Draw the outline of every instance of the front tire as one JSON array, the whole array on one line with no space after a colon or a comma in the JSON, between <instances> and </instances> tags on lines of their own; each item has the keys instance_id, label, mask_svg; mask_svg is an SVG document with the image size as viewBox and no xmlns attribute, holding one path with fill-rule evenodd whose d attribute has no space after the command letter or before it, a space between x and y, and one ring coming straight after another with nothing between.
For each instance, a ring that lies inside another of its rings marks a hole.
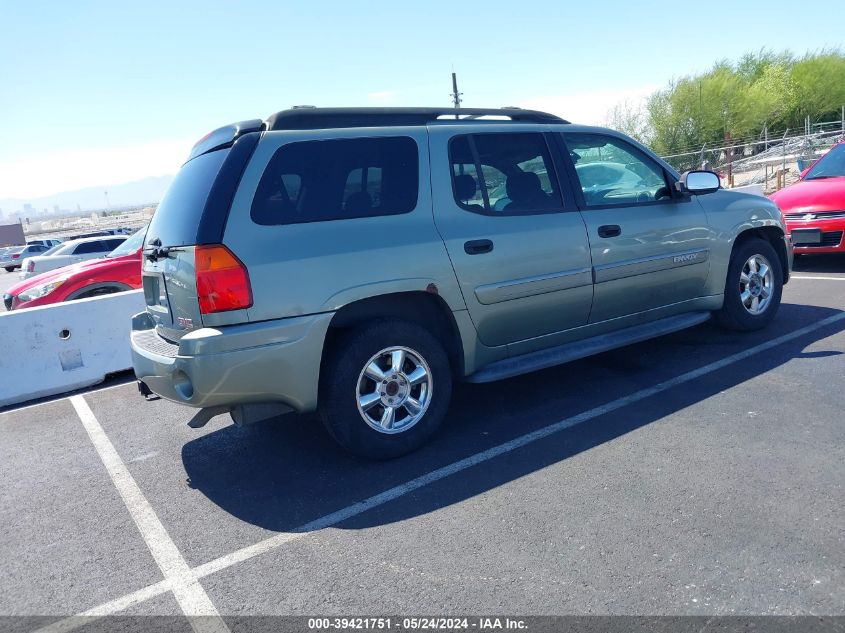
<instances>
[{"instance_id":1,"label":"front tire","mask_svg":"<svg viewBox=\"0 0 845 633\"><path fill-rule=\"evenodd\" d=\"M327 354L321 376L319 414L330 435L345 449L361 457L383 460L401 456L419 448L436 432L445 417L451 396L452 378L449 360L441 344L428 330L416 324L396 319L382 319L350 331L336 340Z\"/></svg>"},{"instance_id":2,"label":"front tire","mask_svg":"<svg viewBox=\"0 0 845 633\"><path fill-rule=\"evenodd\" d=\"M754 238L741 243L734 248L728 270L724 296L724 305L715 315L720 325L728 329L742 331L758 330L767 326L775 316L781 301L783 285L783 271L779 257L770 243L762 239Z\"/></svg>"},{"instance_id":3,"label":"front tire","mask_svg":"<svg viewBox=\"0 0 845 633\"><path fill-rule=\"evenodd\" d=\"M16 267L5 267L6 272L9 273L13 272L15 268Z\"/></svg>"}]
</instances>

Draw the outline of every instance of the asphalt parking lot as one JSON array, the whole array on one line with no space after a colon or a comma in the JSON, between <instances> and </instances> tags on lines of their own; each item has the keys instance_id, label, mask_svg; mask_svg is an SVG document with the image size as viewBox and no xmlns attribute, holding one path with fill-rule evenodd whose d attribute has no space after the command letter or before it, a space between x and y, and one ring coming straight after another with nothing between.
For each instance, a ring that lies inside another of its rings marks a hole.
<instances>
[{"instance_id":1,"label":"asphalt parking lot","mask_svg":"<svg viewBox=\"0 0 845 633\"><path fill-rule=\"evenodd\" d=\"M19 277L20 271L16 270L10 273L0 268L0 296L6 292L7 290L21 281Z\"/></svg>"},{"instance_id":2,"label":"asphalt parking lot","mask_svg":"<svg viewBox=\"0 0 845 633\"><path fill-rule=\"evenodd\" d=\"M0 543L0 614L21 617L5 622L6 629L66 631L92 623L73 614L208 615L204 630L227 631L232 617L251 614L346 615L476 613L694 615L845 615L845 271L843 258L800 259L774 325L753 335L723 332L711 324L560 367L494 384L458 386L445 428L430 445L405 458L385 463L364 462L339 452L313 417L290 417L245 428L234 427L222 416L197 431L185 426L193 411L162 400L145 402L130 383L0 413L0 511L4 533Z\"/></svg>"}]
</instances>

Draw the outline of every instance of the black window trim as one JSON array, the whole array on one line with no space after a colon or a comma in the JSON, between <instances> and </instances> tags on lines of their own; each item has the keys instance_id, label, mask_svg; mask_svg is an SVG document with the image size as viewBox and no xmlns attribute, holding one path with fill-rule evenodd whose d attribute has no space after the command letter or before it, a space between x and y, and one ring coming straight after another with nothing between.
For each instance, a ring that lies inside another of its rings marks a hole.
<instances>
[{"instance_id":1,"label":"black window trim","mask_svg":"<svg viewBox=\"0 0 845 633\"><path fill-rule=\"evenodd\" d=\"M626 139L607 133L587 131L559 131L555 134L561 157L565 164L568 179L578 207L581 212L632 207L644 207L674 204L691 201L691 197L680 194L674 186L675 178L661 163ZM614 139L623 142L632 149L634 154L651 160L660 167L667 187L672 197L659 200L649 201L614 203L599 205L588 205L583 194L583 190L567 145L565 135L580 134Z\"/></svg>"},{"instance_id":2,"label":"black window trim","mask_svg":"<svg viewBox=\"0 0 845 633\"><path fill-rule=\"evenodd\" d=\"M420 173L423 162L420 155L420 143L411 135L395 134L384 135L376 134L363 136L343 136L328 138L306 138L285 143L279 146L272 154L264 166L258 184L262 181L267 169L277 155L284 149L293 145L305 143L318 143L349 140L378 139L406 139L412 141L415 147L417 191L413 206L407 211L398 212L347 216L290 222L277 222L269 223L257 221L254 215L254 207L258 189L257 185L250 204L249 216L252 222L259 226L285 226L359 219L375 219L387 217L405 215L413 213L419 209L420 201L420 191L424 183Z\"/></svg>"},{"instance_id":3,"label":"black window trim","mask_svg":"<svg viewBox=\"0 0 845 633\"><path fill-rule=\"evenodd\" d=\"M566 187L561 175L561 157L558 156L559 150L549 137L551 133L546 131L536 130L517 131L513 130L487 131L458 133L450 137L447 146L447 158L453 201L460 210L488 217L527 217L535 215L547 215L555 213L565 213L578 212L577 201L570 187ZM561 203L561 207L548 210L526 211L486 211L490 206L479 158L473 137L480 135L502 135L504 134L537 134L542 136L550 159L550 167L554 173L554 181L557 185ZM468 142L480 180L479 184L485 204L485 209L480 211L463 206L458 200L455 185L455 178L452 159L452 144L457 138L468 137Z\"/></svg>"}]
</instances>

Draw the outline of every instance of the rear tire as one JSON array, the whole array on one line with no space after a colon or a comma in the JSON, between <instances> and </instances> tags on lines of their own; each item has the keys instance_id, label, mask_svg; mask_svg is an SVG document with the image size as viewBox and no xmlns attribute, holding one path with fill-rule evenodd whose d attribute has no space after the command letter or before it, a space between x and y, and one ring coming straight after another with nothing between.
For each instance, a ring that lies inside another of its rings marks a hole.
<instances>
[{"instance_id":1,"label":"rear tire","mask_svg":"<svg viewBox=\"0 0 845 633\"><path fill-rule=\"evenodd\" d=\"M15 268L16 267L5 267L6 272L9 273L13 272Z\"/></svg>"},{"instance_id":2,"label":"rear tire","mask_svg":"<svg viewBox=\"0 0 845 633\"><path fill-rule=\"evenodd\" d=\"M416 324L396 319L382 319L354 329L338 338L327 353L321 375L319 415L330 435L346 450L361 457L380 460L395 458L413 451L427 442L440 426L448 409L452 387L451 367L443 347L429 331Z\"/></svg>"},{"instance_id":3,"label":"rear tire","mask_svg":"<svg viewBox=\"0 0 845 633\"><path fill-rule=\"evenodd\" d=\"M761 329L767 326L775 316L781 301L783 285L783 271L779 257L770 243L762 239L753 238L736 245L732 254L728 270L724 295L724 305L716 314L716 319L721 326L731 330L744 331L752 331Z\"/></svg>"}]
</instances>

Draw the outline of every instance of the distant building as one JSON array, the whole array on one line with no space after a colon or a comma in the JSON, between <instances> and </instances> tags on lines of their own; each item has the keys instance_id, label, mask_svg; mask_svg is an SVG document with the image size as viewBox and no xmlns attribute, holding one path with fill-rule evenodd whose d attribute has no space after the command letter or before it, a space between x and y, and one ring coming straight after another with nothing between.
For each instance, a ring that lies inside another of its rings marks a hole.
<instances>
[{"instance_id":1,"label":"distant building","mask_svg":"<svg viewBox=\"0 0 845 633\"><path fill-rule=\"evenodd\" d=\"M53 208L53 212L54 214L58 214L60 211L59 205L54 205Z\"/></svg>"}]
</instances>

